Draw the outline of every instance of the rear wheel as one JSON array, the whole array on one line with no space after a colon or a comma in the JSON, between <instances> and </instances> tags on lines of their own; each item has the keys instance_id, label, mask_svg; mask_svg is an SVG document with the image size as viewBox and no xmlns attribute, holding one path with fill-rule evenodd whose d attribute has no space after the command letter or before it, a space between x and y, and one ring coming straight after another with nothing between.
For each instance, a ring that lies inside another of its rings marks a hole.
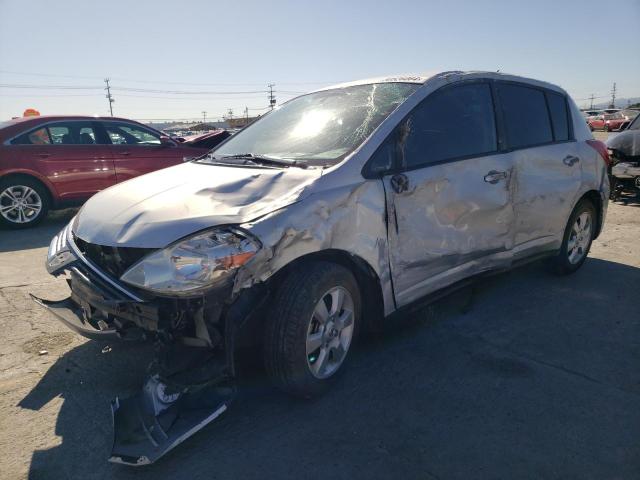
<instances>
[{"instance_id":1,"label":"rear wheel","mask_svg":"<svg viewBox=\"0 0 640 480\"><path fill-rule=\"evenodd\" d=\"M0 181L0 225L15 229L27 228L35 225L45 218L49 209L49 198L48 193L44 187L37 181L27 177L15 177Z\"/></svg>"},{"instance_id":2,"label":"rear wheel","mask_svg":"<svg viewBox=\"0 0 640 480\"><path fill-rule=\"evenodd\" d=\"M596 211L591 201L584 199L577 204L573 211L566 226L561 249L558 255L553 259L556 272L560 274L569 274L578 270L584 262L589 252L596 228Z\"/></svg>"},{"instance_id":3,"label":"rear wheel","mask_svg":"<svg viewBox=\"0 0 640 480\"><path fill-rule=\"evenodd\" d=\"M268 374L278 387L289 393L306 398L314 397L324 392L344 369L344 365L359 326L361 307L360 294L356 280L349 270L339 265L326 262L318 262L291 272L278 289L267 323L264 342L265 364Z\"/></svg>"}]
</instances>

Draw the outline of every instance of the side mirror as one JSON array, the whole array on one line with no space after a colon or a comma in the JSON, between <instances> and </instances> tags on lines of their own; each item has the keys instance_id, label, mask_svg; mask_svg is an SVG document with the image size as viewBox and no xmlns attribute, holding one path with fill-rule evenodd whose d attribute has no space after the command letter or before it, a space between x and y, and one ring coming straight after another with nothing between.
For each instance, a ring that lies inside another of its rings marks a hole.
<instances>
[{"instance_id":1,"label":"side mirror","mask_svg":"<svg viewBox=\"0 0 640 480\"><path fill-rule=\"evenodd\" d=\"M175 144L171 138L167 136L163 135L164 136L160 136L160 142L162 146L171 147L175 146Z\"/></svg>"}]
</instances>

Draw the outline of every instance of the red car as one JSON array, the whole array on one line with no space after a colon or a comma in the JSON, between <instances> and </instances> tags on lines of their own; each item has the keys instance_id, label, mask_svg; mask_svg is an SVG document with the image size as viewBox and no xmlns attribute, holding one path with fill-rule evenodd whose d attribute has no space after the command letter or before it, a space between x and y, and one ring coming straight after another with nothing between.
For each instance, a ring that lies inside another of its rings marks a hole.
<instances>
[{"instance_id":1,"label":"red car","mask_svg":"<svg viewBox=\"0 0 640 480\"><path fill-rule=\"evenodd\" d=\"M620 130L622 126L627 124L637 116L637 112L632 110L625 110L612 113L606 113L589 118L587 122L591 130L603 130L607 132Z\"/></svg>"},{"instance_id":2,"label":"red car","mask_svg":"<svg viewBox=\"0 0 640 480\"><path fill-rule=\"evenodd\" d=\"M139 175L181 163L185 157L194 157L207 152L208 148L193 146L188 142L178 142L160 132L135 121L112 117L66 116L41 116L22 118L0 123L0 224L12 228L22 228L34 225L47 215L48 210L78 205L100 190Z\"/></svg>"}]
</instances>

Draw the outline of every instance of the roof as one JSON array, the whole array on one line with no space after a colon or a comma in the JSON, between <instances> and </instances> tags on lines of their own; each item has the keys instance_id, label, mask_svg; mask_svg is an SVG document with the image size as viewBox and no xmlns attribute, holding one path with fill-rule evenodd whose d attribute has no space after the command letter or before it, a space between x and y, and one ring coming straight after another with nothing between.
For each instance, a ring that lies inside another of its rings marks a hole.
<instances>
[{"instance_id":1,"label":"roof","mask_svg":"<svg viewBox=\"0 0 640 480\"><path fill-rule=\"evenodd\" d=\"M461 77L474 78L489 78L515 81L519 81L536 85L542 87L557 90L564 92L562 88L550 83L526 77L519 76L506 73L491 71L445 71L424 74L410 75L401 75L371 78L338 84L330 86L317 90L321 91L338 88L377 83L389 83L393 82L423 84L432 79L449 77L449 76L461 78Z\"/></svg>"},{"instance_id":2,"label":"roof","mask_svg":"<svg viewBox=\"0 0 640 480\"><path fill-rule=\"evenodd\" d=\"M364 85L378 83L408 83L423 84L434 75L427 76L418 74L419 75L401 75L378 77L364 79L332 85L316 90L321 91L332 89L341 88L359 85Z\"/></svg>"},{"instance_id":3,"label":"roof","mask_svg":"<svg viewBox=\"0 0 640 480\"><path fill-rule=\"evenodd\" d=\"M49 120L67 120L71 119L78 120L78 119L85 120L106 119L113 120L121 120L132 121L126 118L120 117L105 116L89 115L41 115L37 116L19 117L9 120L16 123L27 121L40 119Z\"/></svg>"}]
</instances>

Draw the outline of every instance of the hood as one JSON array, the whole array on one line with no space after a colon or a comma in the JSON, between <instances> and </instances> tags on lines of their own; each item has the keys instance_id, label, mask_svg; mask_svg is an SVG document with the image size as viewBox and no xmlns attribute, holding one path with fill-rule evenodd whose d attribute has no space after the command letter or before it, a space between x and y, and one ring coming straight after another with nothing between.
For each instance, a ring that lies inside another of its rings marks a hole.
<instances>
[{"instance_id":1,"label":"hood","mask_svg":"<svg viewBox=\"0 0 640 480\"><path fill-rule=\"evenodd\" d=\"M285 168L281 169L234 167L195 163L191 162L140 176L109 188L93 196L79 212L73 230L78 237L88 242L106 246L120 246L146 248L161 248L178 239L203 229L224 224L238 224L250 221L299 200L306 186L310 184L322 174L321 169Z\"/></svg>"},{"instance_id":2,"label":"hood","mask_svg":"<svg viewBox=\"0 0 640 480\"><path fill-rule=\"evenodd\" d=\"M640 156L640 130L626 130L619 133L614 136L612 135L607 139L606 144L608 148L617 150L627 157L633 157Z\"/></svg>"}]
</instances>

